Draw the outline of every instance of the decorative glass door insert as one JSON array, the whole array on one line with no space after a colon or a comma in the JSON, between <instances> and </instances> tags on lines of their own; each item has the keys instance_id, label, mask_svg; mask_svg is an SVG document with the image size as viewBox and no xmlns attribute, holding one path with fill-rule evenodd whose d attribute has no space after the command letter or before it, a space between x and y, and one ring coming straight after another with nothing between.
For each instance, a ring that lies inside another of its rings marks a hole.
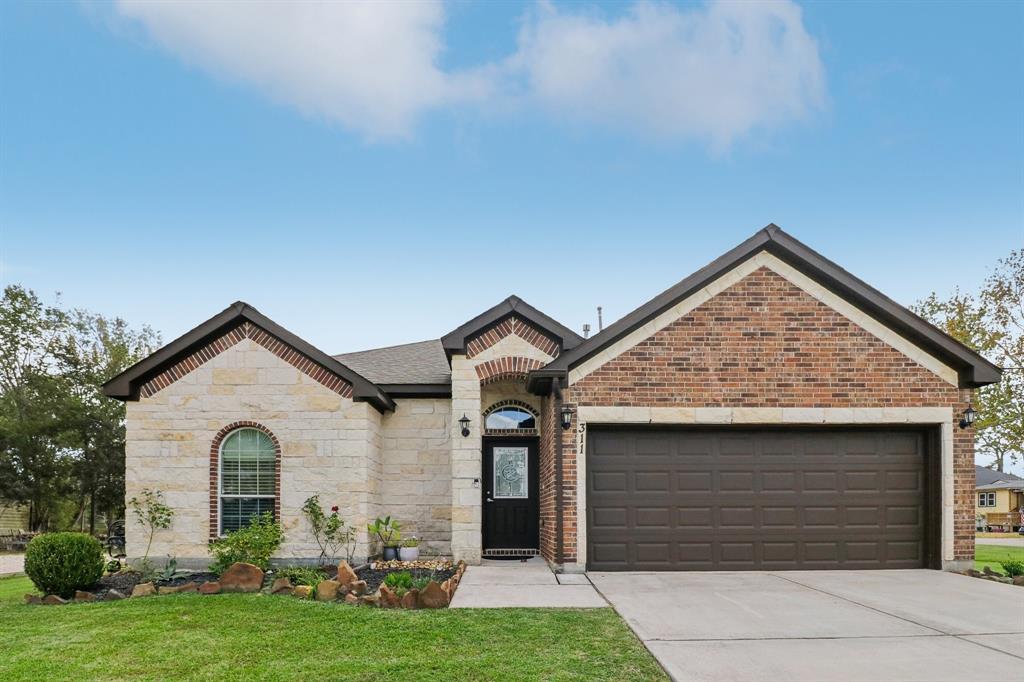
<instances>
[{"instance_id":1,"label":"decorative glass door insert","mask_svg":"<svg viewBox=\"0 0 1024 682\"><path fill-rule=\"evenodd\" d=\"M528 447L494 447L494 498L528 498Z\"/></svg>"}]
</instances>

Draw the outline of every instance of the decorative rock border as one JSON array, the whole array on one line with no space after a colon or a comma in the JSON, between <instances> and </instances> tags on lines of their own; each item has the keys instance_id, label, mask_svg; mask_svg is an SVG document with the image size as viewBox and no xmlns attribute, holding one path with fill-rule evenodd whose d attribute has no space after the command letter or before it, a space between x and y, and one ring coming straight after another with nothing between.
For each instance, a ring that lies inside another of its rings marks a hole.
<instances>
[{"instance_id":1,"label":"decorative rock border","mask_svg":"<svg viewBox=\"0 0 1024 682\"><path fill-rule=\"evenodd\" d=\"M441 582L432 580L421 590L413 588L400 595L383 583L374 593L369 592L366 580L359 579L357 572L365 567L352 568L346 561L341 561L334 578L323 580L315 586L303 585L294 586L287 577L276 578L264 589L266 574L257 566L245 563L232 564L221 576L219 580L187 581L178 585L158 585L152 581L135 584L128 598L136 598L185 593L195 593L206 595L225 593L253 593L262 591L275 595L286 595L323 602L343 602L347 604L385 608L426 609L445 608L449 605L466 569L465 561L454 564L455 574ZM393 561L368 565L375 570L397 571L406 570L452 570L452 564L441 561L426 561L404 562ZM56 605L99 601L94 593L77 590L72 601L56 595L39 596L34 594L25 594L25 604ZM111 588L102 599L108 601L123 599L127 596Z\"/></svg>"},{"instance_id":2,"label":"decorative rock border","mask_svg":"<svg viewBox=\"0 0 1024 682\"><path fill-rule=\"evenodd\" d=\"M971 577L979 578L1001 583L1010 584L1017 586L1024 586L1024 575L1020 575L1011 577L999 573L993 570L989 566L985 566L981 572L972 568L965 571L961 574Z\"/></svg>"}]
</instances>

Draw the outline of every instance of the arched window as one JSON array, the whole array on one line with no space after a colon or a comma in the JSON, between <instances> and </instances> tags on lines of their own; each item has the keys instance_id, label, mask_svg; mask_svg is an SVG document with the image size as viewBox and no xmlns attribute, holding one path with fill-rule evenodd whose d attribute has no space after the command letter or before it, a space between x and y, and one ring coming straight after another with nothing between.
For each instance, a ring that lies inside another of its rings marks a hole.
<instances>
[{"instance_id":1,"label":"arched window","mask_svg":"<svg viewBox=\"0 0 1024 682\"><path fill-rule=\"evenodd\" d=\"M274 514L277 491L276 477L277 461L277 446L269 435L257 428L243 427L230 432L221 442L219 452L219 500L220 514L219 533L222 535L248 525L252 518L268 511Z\"/></svg>"},{"instance_id":2,"label":"arched window","mask_svg":"<svg viewBox=\"0 0 1024 682\"><path fill-rule=\"evenodd\" d=\"M536 431L536 415L524 404L514 401L505 401L494 406L486 413L484 426L487 432L513 432Z\"/></svg>"}]
</instances>

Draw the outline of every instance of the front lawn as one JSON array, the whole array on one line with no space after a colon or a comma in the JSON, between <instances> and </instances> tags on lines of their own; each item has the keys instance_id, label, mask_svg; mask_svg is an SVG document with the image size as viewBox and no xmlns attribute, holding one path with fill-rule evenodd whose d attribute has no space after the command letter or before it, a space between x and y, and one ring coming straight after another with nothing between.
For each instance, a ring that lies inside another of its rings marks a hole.
<instances>
[{"instance_id":1,"label":"front lawn","mask_svg":"<svg viewBox=\"0 0 1024 682\"><path fill-rule=\"evenodd\" d=\"M495 609L416 611L384 610L300 601L293 598L252 595L178 595L52 607L22 605L21 597L33 587L26 577L0 579L0 629L3 633L0 649L0 680L49 679L170 679L185 678L248 679L445 680L667 680L651 656L612 609Z\"/></svg>"},{"instance_id":2,"label":"front lawn","mask_svg":"<svg viewBox=\"0 0 1024 682\"><path fill-rule=\"evenodd\" d=\"M1014 559L1020 561L1024 561L1024 547L1003 546L997 545L975 544L975 569L982 570L986 565L999 572L1005 572L1001 563L1003 560Z\"/></svg>"}]
</instances>

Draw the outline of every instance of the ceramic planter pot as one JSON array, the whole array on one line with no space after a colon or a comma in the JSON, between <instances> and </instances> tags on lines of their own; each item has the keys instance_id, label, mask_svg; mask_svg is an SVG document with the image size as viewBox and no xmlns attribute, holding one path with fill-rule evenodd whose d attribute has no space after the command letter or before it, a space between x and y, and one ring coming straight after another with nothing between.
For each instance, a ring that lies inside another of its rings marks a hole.
<instances>
[{"instance_id":1,"label":"ceramic planter pot","mask_svg":"<svg viewBox=\"0 0 1024 682\"><path fill-rule=\"evenodd\" d=\"M399 551L400 559L403 561L414 561L418 560L419 554L419 548L418 547L401 547Z\"/></svg>"},{"instance_id":2,"label":"ceramic planter pot","mask_svg":"<svg viewBox=\"0 0 1024 682\"><path fill-rule=\"evenodd\" d=\"M397 559L398 549L397 547L383 547L383 561L391 561Z\"/></svg>"}]
</instances>

